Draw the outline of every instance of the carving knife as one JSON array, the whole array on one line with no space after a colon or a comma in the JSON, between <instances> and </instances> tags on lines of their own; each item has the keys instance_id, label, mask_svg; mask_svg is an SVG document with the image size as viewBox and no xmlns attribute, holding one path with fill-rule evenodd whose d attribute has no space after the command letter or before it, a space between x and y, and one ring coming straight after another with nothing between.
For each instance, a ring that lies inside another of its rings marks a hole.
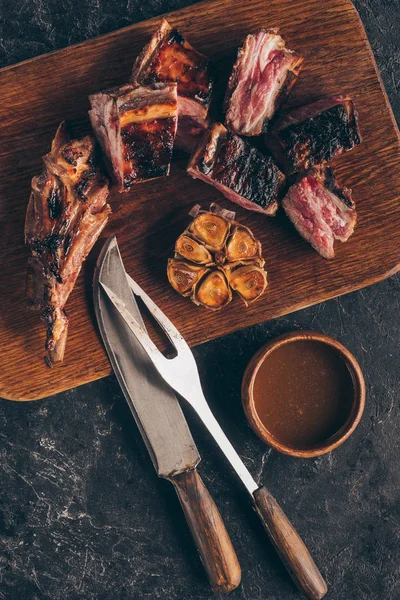
<instances>
[{"instance_id":1,"label":"carving knife","mask_svg":"<svg viewBox=\"0 0 400 600\"><path fill-rule=\"evenodd\" d=\"M258 516L293 580L306 597L310 600L320 600L327 594L327 586L322 576L304 543L268 489L257 484L215 418L204 396L196 363L192 352L177 328L130 275L125 275L132 293L140 299L173 345L176 353L174 357L168 358L162 354L129 310L124 301L115 290L100 282L102 287L129 328L140 343L161 376L177 393L191 405L207 428L248 491Z\"/></svg>"},{"instance_id":2,"label":"carving knife","mask_svg":"<svg viewBox=\"0 0 400 600\"><path fill-rule=\"evenodd\" d=\"M115 236L111 236L105 244L97 262L93 287L95 311L100 332L113 369L148 450L158 476L169 480L174 485L190 529L214 592L229 592L240 584L241 570L232 544L217 507L197 471L200 457L177 399L170 387L166 385L140 344L103 290L103 284L114 290L123 301L130 313L145 331L145 326L133 295L127 282L127 278Z\"/></svg>"}]
</instances>

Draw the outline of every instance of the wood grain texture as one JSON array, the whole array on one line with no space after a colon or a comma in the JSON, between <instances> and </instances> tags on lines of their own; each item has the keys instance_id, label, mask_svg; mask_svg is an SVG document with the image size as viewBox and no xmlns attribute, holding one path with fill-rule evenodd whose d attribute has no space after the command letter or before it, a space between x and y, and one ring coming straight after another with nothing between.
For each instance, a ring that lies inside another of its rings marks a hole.
<instances>
[{"instance_id":1,"label":"wood grain texture","mask_svg":"<svg viewBox=\"0 0 400 600\"><path fill-rule=\"evenodd\" d=\"M235 552L221 516L217 507L196 469L194 469L169 478L175 488L204 567L207 573L213 591L217 593L226 593L235 589L241 581L241 569Z\"/></svg>"},{"instance_id":2,"label":"wood grain texture","mask_svg":"<svg viewBox=\"0 0 400 600\"><path fill-rule=\"evenodd\" d=\"M321 600L327 593L327 585L302 540L272 495L264 486L254 492L254 501L256 510L272 542L296 585L309 600Z\"/></svg>"},{"instance_id":3,"label":"wood grain texture","mask_svg":"<svg viewBox=\"0 0 400 600\"><path fill-rule=\"evenodd\" d=\"M138 185L127 194L112 193L110 199L114 214L97 247L110 233L116 233L127 269L175 323L192 346L230 332L307 306L376 282L396 272L400 266L400 147L398 131L361 22L350 0L332 0L328 3L317 0L276 0L251 2L219 0L192 6L169 16L171 23L178 26L196 47L216 60L221 82L239 44L246 34L262 26L279 26L290 47L305 55L305 65L287 105L300 104L339 92L348 93L354 97L359 111L363 143L333 163L340 181L352 188L358 211L358 227L347 244L338 244L334 261L326 262L298 236L282 214L271 220L237 207L237 219L253 229L255 235L261 239L269 278L269 286L264 297L246 309L238 298L221 313L213 313L195 306L172 291L166 277L166 259L172 255L175 238L188 224L187 212L195 202L207 207L212 200L232 209L231 204L211 187L186 175L186 159L174 160L171 177ZM133 60L161 19L156 18L107 35L0 71L0 82L3 96L0 111L2 142L0 150L0 259L1 263L0 312L0 396L12 399L36 399L110 374L110 367L94 324L91 302L91 280L96 249L88 260L66 307L70 317L70 327L64 363L50 370L43 366L44 329L37 316L26 308L24 290L28 250L23 243L23 222L29 195L31 177L41 170L41 156L47 152L57 126L64 117L70 121L77 135L88 130L88 94L108 86L121 84L127 80Z\"/></svg>"}]
</instances>

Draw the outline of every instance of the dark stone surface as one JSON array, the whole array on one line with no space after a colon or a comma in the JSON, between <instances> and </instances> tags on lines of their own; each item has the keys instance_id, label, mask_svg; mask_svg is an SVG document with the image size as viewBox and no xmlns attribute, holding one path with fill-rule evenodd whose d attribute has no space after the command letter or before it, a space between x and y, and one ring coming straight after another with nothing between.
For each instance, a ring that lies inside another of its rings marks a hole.
<instances>
[{"instance_id":1,"label":"dark stone surface","mask_svg":"<svg viewBox=\"0 0 400 600\"><path fill-rule=\"evenodd\" d=\"M312 550L331 588L328 597L337 600L398 600L400 596L400 491L400 465L398 457L400 366L398 343L400 335L400 278L396 276L376 286L230 336L198 348L196 352L209 402L249 468L277 497ZM157 479L144 446L115 381L112 377L37 403L0 402L0 600L147 599L203 600L215 597L211 593L170 483ZM355 353L366 375L368 395L366 410L361 424L349 441L331 454L312 460L296 460L268 450L246 425L240 402L240 382L245 367L252 354L271 336L297 328L311 328L337 337ZM1 0L0 61L4 66L190 3L182 0L153 0L149 2L94 0L52 2L44 0ZM238 483L196 419L187 415L203 458L201 472L223 514L243 568L243 584L229 597L240 600L288 600L300 598L270 547ZM364 21L397 117L400 118L400 2L358 0L356 4Z\"/></svg>"}]
</instances>

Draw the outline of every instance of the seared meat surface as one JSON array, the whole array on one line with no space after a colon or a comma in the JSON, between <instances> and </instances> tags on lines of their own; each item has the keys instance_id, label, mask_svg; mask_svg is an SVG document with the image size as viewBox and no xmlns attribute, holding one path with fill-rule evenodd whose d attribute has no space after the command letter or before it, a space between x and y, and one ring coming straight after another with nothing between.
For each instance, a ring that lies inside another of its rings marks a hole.
<instances>
[{"instance_id":1,"label":"seared meat surface","mask_svg":"<svg viewBox=\"0 0 400 600\"><path fill-rule=\"evenodd\" d=\"M264 155L240 137L226 129L222 124L216 122L211 129L206 132L203 139L190 160L187 171L192 177L199 178L212 185L230 200L249 210L263 213L269 215L274 215L278 207L278 195L284 180L284 176L279 170L272 159Z\"/></svg>"},{"instance_id":2,"label":"seared meat surface","mask_svg":"<svg viewBox=\"0 0 400 600\"><path fill-rule=\"evenodd\" d=\"M68 321L64 308L84 261L108 220L111 210L107 203L108 191L108 183L99 170L94 139L88 136L80 140L71 140L64 122L58 128L50 153L43 158L45 167L41 174L32 178L32 189L25 220L25 240L31 250L27 275L27 296L30 307L41 310L41 316L47 328L46 350L48 351L48 360L55 362L63 359L68 326Z\"/></svg>"},{"instance_id":3,"label":"seared meat surface","mask_svg":"<svg viewBox=\"0 0 400 600\"><path fill-rule=\"evenodd\" d=\"M344 242L352 235L356 222L356 212L354 203L351 197L351 190L339 187L335 181L331 169L321 167L309 171L298 179L297 183L291 186L282 202L284 210L301 236L313 246L318 253L326 259L335 257L334 246L335 239Z\"/></svg>"},{"instance_id":4,"label":"seared meat surface","mask_svg":"<svg viewBox=\"0 0 400 600\"><path fill-rule=\"evenodd\" d=\"M93 129L105 155L108 168L120 191L127 191L135 183L168 175L170 170L170 165L177 124L177 87L175 83L158 83L147 87L126 85L101 92L90 96L91 109L89 114Z\"/></svg>"},{"instance_id":5,"label":"seared meat surface","mask_svg":"<svg viewBox=\"0 0 400 600\"><path fill-rule=\"evenodd\" d=\"M269 123L275 113L286 99L302 67L303 57L285 48L285 42L276 29L262 29L258 33L247 36L243 45L240 49L229 80L225 100L226 117L225 121L228 128L238 134L248 136L256 136L266 131Z\"/></svg>"},{"instance_id":6,"label":"seared meat surface","mask_svg":"<svg viewBox=\"0 0 400 600\"><path fill-rule=\"evenodd\" d=\"M285 115L275 124L271 133L266 135L266 145L287 174L292 174L329 161L346 151L350 150L362 141L358 126L358 116L354 103L350 97L340 96L316 102L296 109Z\"/></svg>"},{"instance_id":7,"label":"seared meat surface","mask_svg":"<svg viewBox=\"0 0 400 600\"><path fill-rule=\"evenodd\" d=\"M178 105L179 117L178 124L177 145L185 150L192 149L198 137L208 125L208 112L210 106L213 82L208 58L193 48L176 28L172 28L164 18L159 28L145 47L134 63L131 80L134 85L147 85L156 82L176 82L178 87Z\"/></svg>"}]
</instances>

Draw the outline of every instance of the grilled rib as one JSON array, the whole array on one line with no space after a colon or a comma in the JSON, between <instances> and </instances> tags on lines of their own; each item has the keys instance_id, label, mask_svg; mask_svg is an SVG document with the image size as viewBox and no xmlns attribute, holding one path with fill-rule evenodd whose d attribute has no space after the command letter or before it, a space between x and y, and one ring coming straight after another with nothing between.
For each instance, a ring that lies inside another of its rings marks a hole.
<instances>
[{"instance_id":1,"label":"grilled rib","mask_svg":"<svg viewBox=\"0 0 400 600\"><path fill-rule=\"evenodd\" d=\"M323 100L296 109L281 117L274 126L271 134L266 134L266 145L287 174L292 174L329 161L346 151L350 150L362 141L358 126L358 116L353 100L345 95L332 98Z\"/></svg>"},{"instance_id":2,"label":"grilled rib","mask_svg":"<svg viewBox=\"0 0 400 600\"><path fill-rule=\"evenodd\" d=\"M284 180L284 176L271 158L263 154L237 135L228 131L221 123L215 123L212 128L205 133L203 139L190 160L187 171L192 177L200 179L212 185L231 201L249 210L269 215L274 215L278 207L278 196Z\"/></svg>"},{"instance_id":3,"label":"grilled rib","mask_svg":"<svg viewBox=\"0 0 400 600\"><path fill-rule=\"evenodd\" d=\"M175 83L157 83L147 87L126 85L101 92L90 96L91 110L89 114L93 129L105 155L108 169L120 191L127 191L135 183L168 175L170 170L170 165L177 124L177 87Z\"/></svg>"},{"instance_id":4,"label":"grilled rib","mask_svg":"<svg viewBox=\"0 0 400 600\"><path fill-rule=\"evenodd\" d=\"M238 55L229 80L225 98L226 124L229 129L240 135L251 136L256 136L266 132L269 123L275 113L286 99L300 72L303 61L302 57L286 48L284 39L279 35L277 29L262 29L258 33L247 36L242 47L239 48Z\"/></svg>"},{"instance_id":5,"label":"grilled rib","mask_svg":"<svg viewBox=\"0 0 400 600\"><path fill-rule=\"evenodd\" d=\"M27 275L27 298L30 307L41 311L41 317L47 328L47 335L45 347L48 353L47 361L56 362L63 360L68 327L68 320L64 307L75 283L83 262L106 224L111 211L110 206L106 203L108 195L108 183L99 170L94 139L88 136L80 140L71 140L64 121L57 130L50 153L43 157L44 166L42 173L32 179L32 189L25 220L25 241L31 249Z\"/></svg>"},{"instance_id":6,"label":"grilled rib","mask_svg":"<svg viewBox=\"0 0 400 600\"><path fill-rule=\"evenodd\" d=\"M351 196L351 190L339 187L334 178L332 169L320 167L311 170L304 175L299 177L297 183L291 186L282 202L283 207L287 215L301 236L312 245L317 252L326 259L330 259L335 256L334 247L335 240L346 242L354 231L357 216L354 203Z\"/></svg>"},{"instance_id":7,"label":"grilled rib","mask_svg":"<svg viewBox=\"0 0 400 600\"><path fill-rule=\"evenodd\" d=\"M147 85L156 82L176 82L178 87L178 107L179 117L176 144L185 150L190 151L194 146L199 136L208 125L208 113L210 105L213 83L209 59L193 48L176 28L172 28L164 18L159 28L137 58L133 67L131 80L134 85Z\"/></svg>"}]
</instances>

